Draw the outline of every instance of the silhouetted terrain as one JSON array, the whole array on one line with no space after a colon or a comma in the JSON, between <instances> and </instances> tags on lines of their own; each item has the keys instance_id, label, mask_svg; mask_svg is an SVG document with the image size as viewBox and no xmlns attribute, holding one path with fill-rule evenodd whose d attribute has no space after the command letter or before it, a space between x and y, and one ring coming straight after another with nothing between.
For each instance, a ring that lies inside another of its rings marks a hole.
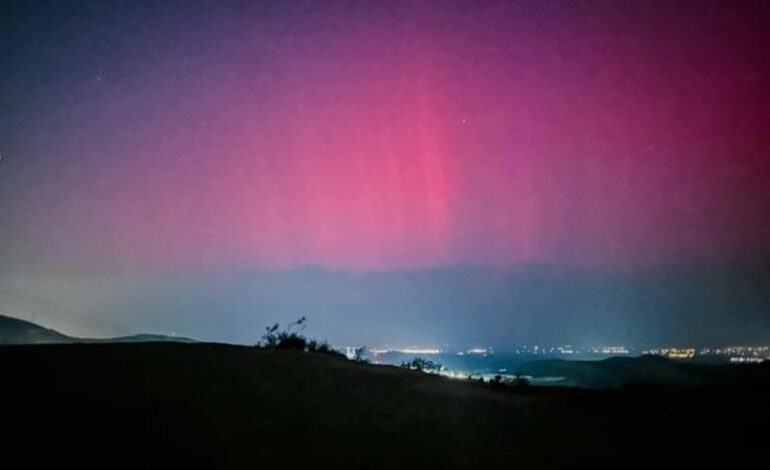
<instances>
[{"instance_id":1,"label":"silhouetted terrain","mask_svg":"<svg viewBox=\"0 0 770 470\"><path fill-rule=\"evenodd\" d=\"M34 323L16 318L0 315L0 345L27 344L76 343L125 342L161 342L165 341L178 342L196 342L189 338L156 334L141 334L103 339L72 337L54 330L43 327Z\"/></svg>"},{"instance_id":2,"label":"silhouetted terrain","mask_svg":"<svg viewBox=\"0 0 770 470\"><path fill-rule=\"evenodd\" d=\"M573 388L501 387L457 381L397 368L352 362L338 356L217 344L142 343L138 344L79 344L0 347L0 415L3 419L0 452L5 462L30 465L37 462L70 463L95 466L201 463L220 467L277 464L292 468L469 468L597 464L670 466L674 464L720 463L732 467L745 465L764 453L770 369L762 365L743 367L757 378L751 383L740 380L717 387L635 387L606 391Z\"/></svg>"},{"instance_id":3,"label":"silhouetted terrain","mask_svg":"<svg viewBox=\"0 0 770 470\"><path fill-rule=\"evenodd\" d=\"M54 343L75 342L76 338L68 336L51 329L45 328L34 323L11 317L0 315L0 345L5 344L33 344Z\"/></svg>"}]
</instances>

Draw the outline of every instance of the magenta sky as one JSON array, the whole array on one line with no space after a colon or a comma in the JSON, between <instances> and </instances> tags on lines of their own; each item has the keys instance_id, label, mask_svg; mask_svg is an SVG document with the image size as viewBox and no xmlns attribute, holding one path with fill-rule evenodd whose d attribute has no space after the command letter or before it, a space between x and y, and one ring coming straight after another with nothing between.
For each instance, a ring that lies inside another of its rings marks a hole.
<instances>
[{"instance_id":1,"label":"magenta sky","mask_svg":"<svg viewBox=\"0 0 770 470\"><path fill-rule=\"evenodd\" d=\"M2 55L14 64L5 92L12 113L4 115L3 211L14 226L3 230L12 247L7 256L21 260L60 259L82 266L174 267L231 264L275 267L310 264L370 270L463 263L585 263L606 265L676 261L683 258L744 257L767 252L770 229L767 215L770 133L768 8L760 2L437 2L306 2L243 6L165 2L129 9L95 3L87 7L55 6L12 27Z\"/></svg>"},{"instance_id":2,"label":"magenta sky","mask_svg":"<svg viewBox=\"0 0 770 470\"><path fill-rule=\"evenodd\" d=\"M173 331L198 338L253 343L268 324L309 316L312 334L339 344L508 347L533 342L637 345L767 343L770 336L770 131L770 2L693 0L403 1L78 0L0 1L0 314L30 319L78 336Z\"/></svg>"}]
</instances>

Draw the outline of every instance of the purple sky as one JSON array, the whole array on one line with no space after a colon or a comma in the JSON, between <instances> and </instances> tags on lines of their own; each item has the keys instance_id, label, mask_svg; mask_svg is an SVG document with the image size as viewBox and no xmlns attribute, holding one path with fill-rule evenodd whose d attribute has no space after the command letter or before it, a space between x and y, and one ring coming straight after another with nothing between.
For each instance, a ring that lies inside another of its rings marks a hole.
<instances>
[{"instance_id":1,"label":"purple sky","mask_svg":"<svg viewBox=\"0 0 770 470\"><path fill-rule=\"evenodd\" d=\"M769 254L770 146L770 8L767 2L647 1L452 2L443 0L404 2L100 2L8 2L0 19L0 125L1 259L10 278L26 272L55 276L199 272L208 269L284 269L311 264L360 272L472 264L511 267L541 263L607 270L689 263L763 259Z\"/></svg>"}]
</instances>

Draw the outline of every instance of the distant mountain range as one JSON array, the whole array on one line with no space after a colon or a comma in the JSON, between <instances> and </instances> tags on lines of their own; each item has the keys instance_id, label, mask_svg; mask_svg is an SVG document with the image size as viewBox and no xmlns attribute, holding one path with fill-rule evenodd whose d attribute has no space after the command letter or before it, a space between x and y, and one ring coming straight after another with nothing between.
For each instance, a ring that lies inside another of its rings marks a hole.
<instances>
[{"instance_id":1,"label":"distant mountain range","mask_svg":"<svg viewBox=\"0 0 770 470\"><path fill-rule=\"evenodd\" d=\"M143 334L101 339L73 337L28 321L6 316L0 314L0 345L21 344L80 343L117 343L140 342L177 342L190 343L198 341L190 338L157 334Z\"/></svg>"}]
</instances>

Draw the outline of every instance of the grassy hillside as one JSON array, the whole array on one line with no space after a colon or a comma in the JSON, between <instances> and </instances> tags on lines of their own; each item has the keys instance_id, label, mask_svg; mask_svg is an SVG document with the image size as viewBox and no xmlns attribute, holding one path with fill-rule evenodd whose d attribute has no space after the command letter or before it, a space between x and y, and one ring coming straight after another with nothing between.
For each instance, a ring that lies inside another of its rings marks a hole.
<instances>
[{"instance_id":1,"label":"grassy hillside","mask_svg":"<svg viewBox=\"0 0 770 470\"><path fill-rule=\"evenodd\" d=\"M575 389L499 389L476 383L458 382L392 367L353 363L337 356L212 344L139 343L135 344L91 344L0 347L0 414L3 418L0 452L6 462L75 462L80 464L127 465L192 462L223 466L279 464L284 467L393 468L472 468L612 463L720 461L733 465L759 455L764 443L764 427L769 417L767 391L750 389L630 391L601 392Z\"/></svg>"}]
</instances>

